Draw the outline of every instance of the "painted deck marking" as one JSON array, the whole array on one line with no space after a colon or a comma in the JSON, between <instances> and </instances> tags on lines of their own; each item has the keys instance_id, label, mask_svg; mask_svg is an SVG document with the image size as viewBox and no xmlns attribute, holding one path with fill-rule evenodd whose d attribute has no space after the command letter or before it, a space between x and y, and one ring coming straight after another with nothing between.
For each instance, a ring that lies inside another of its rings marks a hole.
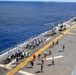
<instances>
[{"instance_id":1,"label":"painted deck marking","mask_svg":"<svg viewBox=\"0 0 76 75\"><path fill-rule=\"evenodd\" d=\"M60 58L62 58L64 56L62 55L58 56L55 56L54 59ZM50 58L46 58L46 60L50 60L53 59L52 57Z\"/></svg>"},{"instance_id":2,"label":"painted deck marking","mask_svg":"<svg viewBox=\"0 0 76 75\"><path fill-rule=\"evenodd\" d=\"M17 61L15 60L15 58L13 61L6 65L4 66L7 68L12 64Z\"/></svg>"},{"instance_id":3,"label":"painted deck marking","mask_svg":"<svg viewBox=\"0 0 76 75\"><path fill-rule=\"evenodd\" d=\"M0 64L0 67L4 67L6 65Z\"/></svg>"},{"instance_id":4,"label":"painted deck marking","mask_svg":"<svg viewBox=\"0 0 76 75\"><path fill-rule=\"evenodd\" d=\"M47 38L46 41L50 40L50 38Z\"/></svg>"},{"instance_id":5,"label":"painted deck marking","mask_svg":"<svg viewBox=\"0 0 76 75\"><path fill-rule=\"evenodd\" d=\"M68 34L75 35L76 35L76 33L69 32Z\"/></svg>"},{"instance_id":6,"label":"painted deck marking","mask_svg":"<svg viewBox=\"0 0 76 75\"><path fill-rule=\"evenodd\" d=\"M21 70L17 72L20 73L24 75L35 75L31 73L29 73Z\"/></svg>"},{"instance_id":7,"label":"painted deck marking","mask_svg":"<svg viewBox=\"0 0 76 75\"><path fill-rule=\"evenodd\" d=\"M0 63L0 67L5 68L9 70L13 69L10 67L5 67L5 65L1 64Z\"/></svg>"},{"instance_id":8,"label":"painted deck marking","mask_svg":"<svg viewBox=\"0 0 76 75\"><path fill-rule=\"evenodd\" d=\"M74 24L76 22L71 23Z\"/></svg>"}]
</instances>

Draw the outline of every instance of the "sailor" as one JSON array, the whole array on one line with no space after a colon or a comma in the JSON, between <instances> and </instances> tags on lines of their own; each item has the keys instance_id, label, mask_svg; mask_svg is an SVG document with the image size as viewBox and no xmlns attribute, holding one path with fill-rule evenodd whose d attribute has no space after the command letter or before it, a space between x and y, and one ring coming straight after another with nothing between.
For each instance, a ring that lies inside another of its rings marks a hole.
<instances>
[{"instance_id":1,"label":"sailor","mask_svg":"<svg viewBox=\"0 0 76 75\"><path fill-rule=\"evenodd\" d=\"M8 56L11 60L12 53L10 51Z\"/></svg>"},{"instance_id":2,"label":"sailor","mask_svg":"<svg viewBox=\"0 0 76 75\"><path fill-rule=\"evenodd\" d=\"M36 59L36 55L34 53L33 58L35 61Z\"/></svg>"},{"instance_id":3,"label":"sailor","mask_svg":"<svg viewBox=\"0 0 76 75\"><path fill-rule=\"evenodd\" d=\"M38 60L40 61L41 54L38 55Z\"/></svg>"},{"instance_id":4,"label":"sailor","mask_svg":"<svg viewBox=\"0 0 76 75\"><path fill-rule=\"evenodd\" d=\"M8 51L8 56L10 56L10 51Z\"/></svg>"},{"instance_id":5,"label":"sailor","mask_svg":"<svg viewBox=\"0 0 76 75\"><path fill-rule=\"evenodd\" d=\"M65 45L63 45L62 48L63 48L62 51L64 51L65 47Z\"/></svg>"},{"instance_id":6,"label":"sailor","mask_svg":"<svg viewBox=\"0 0 76 75\"><path fill-rule=\"evenodd\" d=\"M41 41L44 42L44 38L42 37L41 36Z\"/></svg>"},{"instance_id":7,"label":"sailor","mask_svg":"<svg viewBox=\"0 0 76 75\"><path fill-rule=\"evenodd\" d=\"M11 58L11 59L15 58L14 55L14 51L12 51Z\"/></svg>"},{"instance_id":8,"label":"sailor","mask_svg":"<svg viewBox=\"0 0 76 75\"><path fill-rule=\"evenodd\" d=\"M30 56L30 50L27 51L27 56Z\"/></svg>"},{"instance_id":9,"label":"sailor","mask_svg":"<svg viewBox=\"0 0 76 75\"><path fill-rule=\"evenodd\" d=\"M29 46L29 42L27 42L26 47L27 49Z\"/></svg>"},{"instance_id":10,"label":"sailor","mask_svg":"<svg viewBox=\"0 0 76 75\"><path fill-rule=\"evenodd\" d=\"M52 48L54 45L54 40L52 43Z\"/></svg>"},{"instance_id":11,"label":"sailor","mask_svg":"<svg viewBox=\"0 0 76 75\"><path fill-rule=\"evenodd\" d=\"M52 61L52 65L55 65L54 58L53 56Z\"/></svg>"},{"instance_id":12,"label":"sailor","mask_svg":"<svg viewBox=\"0 0 76 75\"><path fill-rule=\"evenodd\" d=\"M19 53L19 58L21 54L22 53L20 49L18 52L19 52L18 55Z\"/></svg>"},{"instance_id":13,"label":"sailor","mask_svg":"<svg viewBox=\"0 0 76 75\"><path fill-rule=\"evenodd\" d=\"M57 39L56 44L59 44L59 40L58 41Z\"/></svg>"},{"instance_id":14,"label":"sailor","mask_svg":"<svg viewBox=\"0 0 76 75\"><path fill-rule=\"evenodd\" d=\"M46 37L44 37L44 41L46 41Z\"/></svg>"},{"instance_id":15,"label":"sailor","mask_svg":"<svg viewBox=\"0 0 76 75\"><path fill-rule=\"evenodd\" d=\"M11 56L8 56L7 61L10 62L11 62Z\"/></svg>"},{"instance_id":16,"label":"sailor","mask_svg":"<svg viewBox=\"0 0 76 75\"><path fill-rule=\"evenodd\" d=\"M43 64L41 64L41 72L43 72Z\"/></svg>"},{"instance_id":17,"label":"sailor","mask_svg":"<svg viewBox=\"0 0 76 75\"><path fill-rule=\"evenodd\" d=\"M42 41L40 36L39 39L40 44Z\"/></svg>"},{"instance_id":18,"label":"sailor","mask_svg":"<svg viewBox=\"0 0 76 75\"><path fill-rule=\"evenodd\" d=\"M24 58L25 53L23 52L25 51L22 51L21 56L21 58Z\"/></svg>"},{"instance_id":19,"label":"sailor","mask_svg":"<svg viewBox=\"0 0 76 75\"><path fill-rule=\"evenodd\" d=\"M34 65L34 60L31 60L30 62L31 64L32 69Z\"/></svg>"},{"instance_id":20,"label":"sailor","mask_svg":"<svg viewBox=\"0 0 76 75\"><path fill-rule=\"evenodd\" d=\"M31 47L32 45L30 41L29 45L31 49Z\"/></svg>"},{"instance_id":21,"label":"sailor","mask_svg":"<svg viewBox=\"0 0 76 75\"><path fill-rule=\"evenodd\" d=\"M47 55L45 51L44 53L44 59L46 59L46 55Z\"/></svg>"},{"instance_id":22,"label":"sailor","mask_svg":"<svg viewBox=\"0 0 76 75\"><path fill-rule=\"evenodd\" d=\"M19 51L17 49L17 53L16 51L17 54L17 58L19 55Z\"/></svg>"},{"instance_id":23,"label":"sailor","mask_svg":"<svg viewBox=\"0 0 76 75\"><path fill-rule=\"evenodd\" d=\"M16 62L20 61L19 60L18 56L17 58L16 56Z\"/></svg>"},{"instance_id":24,"label":"sailor","mask_svg":"<svg viewBox=\"0 0 76 75\"><path fill-rule=\"evenodd\" d=\"M38 36L39 45L40 43L39 37Z\"/></svg>"},{"instance_id":25,"label":"sailor","mask_svg":"<svg viewBox=\"0 0 76 75\"><path fill-rule=\"evenodd\" d=\"M44 64L44 57L42 57L42 58L41 61L42 59L42 64Z\"/></svg>"},{"instance_id":26,"label":"sailor","mask_svg":"<svg viewBox=\"0 0 76 75\"><path fill-rule=\"evenodd\" d=\"M14 59L16 56L15 55L15 51L13 51L13 55Z\"/></svg>"},{"instance_id":27,"label":"sailor","mask_svg":"<svg viewBox=\"0 0 76 75\"><path fill-rule=\"evenodd\" d=\"M34 42L33 48L35 48L36 47L36 43Z\"/></svg>"},{"instance_id":28,"label":"sailor","mask_svg":"<svg viewBox=\"0 0 76 75\"><path fill-rule=\"evenodd\" d=\"M22 53L23 54L23 58L24 58L25 54L24 50Z\"/></svg>"},{"instance_id":29,"label":"sailor","mask_svg":"<svg viewBox=\"0 0 76 75\"><path fill-rule=\"evenodd\" d=\"M39 41L37 39L37 47L39 45Z\"/></svg>"},{"instance_id":30,"label":"sailor","mask_svg":"<svg viewBox=\"0 0 76 75\"><path fill-rule=\"evenodd\" d=\"M50 48L49 51L49 55L52 55L52 52Z\"/></svg>"}]
</instances>

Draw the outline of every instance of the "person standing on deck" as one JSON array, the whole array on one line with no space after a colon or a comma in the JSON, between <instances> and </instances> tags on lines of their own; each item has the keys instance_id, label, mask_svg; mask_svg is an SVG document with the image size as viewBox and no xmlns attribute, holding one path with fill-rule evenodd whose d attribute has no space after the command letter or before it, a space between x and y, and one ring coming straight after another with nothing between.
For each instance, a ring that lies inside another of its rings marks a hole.
<instances>
[{"instance_id":1,"label":"person standing on deck","mask_svg":"<svg viewBox=\"0 0 76 75\"><path fill-rule=\"evenodd\" d=\"M47 55L45 51L44 53L44 59L46 59L46 55Z\"/></svg>"},{"instance_id":2,"label":"person standing on deck","mask_svg":"<svg viewBox=\"0 0 76 75\"><path fill-rule=\"evenodd\" d=\"M42 58L41 61L42 59L42 64L44 64L44 60L45 60L43 56Z\"/></svg>"},{"instance_id":3,"label":"person standing on deck","mask_svg":"<svg viewBox=\"0 0 76 75\"><path fill-rule=\"evenodd\" d=\"M31 60L30 62L31 64L32 69L34 65L34 60Z\"/></svg>"},{"instance_id":4,"label":"person standing on deck","mask_svg":"<svg viewBox=\"0 0 76 75\"><path fill-rule=\"evenodd\" d=\"M52 65L55 65L54 58L53 56L52 61Z\"/></svg>"},{"instance_id":5,"label":"person standing on deck","mask_svg":"<svg viewBox=\"0 0 76 75\"><path fill-rule=\"evenodd\" d=\"M41 54L38 55L38 60L40 61Z\"/></svg>"},{"instance_id":6,"label":"person standing on deck","mask_svg":"<svg viewBox=\"0 0 76 75\"><path fill-rule=\"evenodd\" d=\"M30 56L30 50L27 51L27 56Z\"/></svg>"},{"instance_id":7,"label":"person standing on deck","mask_svg":"<svg viewBox=\"0 0 76 75\"><path fill-rule=\"evenodd\" d=\"M56 45L59 44L59 40L57 40L56 43Z\"/></svg>"},{"instance_id":8,"label":"person standing on deck","mask_svg":"<svg viewBox=\"0 0 76 75\"><path fill-rule=\"evenodd\" d=\"M35 61L36 59L36 55L34 53L33 58Z\"/></svg>"},{"instance_id":9,"label":"person standing on deck","mask_svg":"<svg viewBox=\"0 0 76 75\"><path fill-rule=\"evenodd\" d=\"M43 72L43 64L41 64L41 72Z\"/></svg>"},{"instance_id":10,"label":"person standing on deck","mask_svg":"<svg viewBox=\"0 0 76 75\"><path fill-rule=\"evenodd\" d=\"M52 55L52 52L50 48L49 51L49 55Z\"/></svg>"},{"instance_id":11,"label":"person standing on deck","mask_svg":"<svg viewBox=\"0 0 76 75\"><path fill-rule=\"evenodd\" d=\"M63 45L62 49L63 47L62 51L66 51L63 49L65 49L65 45Z\"/></svg>"},{"instance_id":12,"label":"person standing on deck","mask_svg":"<svg viewBox=\"0 0 76 75\"><path fill-rule=\"evenodd\" d=\"M52 48L54 45L54 40L52 43Z\"/></svg>"},{"instance_id":13,"label":"person standing on deck","mask_svg":"<svg viewBox=\"0 0 76 75\"><path fill-rule=\"evenodd\" d=\"M19 60L18 56L17 58L16 56L16 62L20 61Z\"/></svg>"}]
</instances>

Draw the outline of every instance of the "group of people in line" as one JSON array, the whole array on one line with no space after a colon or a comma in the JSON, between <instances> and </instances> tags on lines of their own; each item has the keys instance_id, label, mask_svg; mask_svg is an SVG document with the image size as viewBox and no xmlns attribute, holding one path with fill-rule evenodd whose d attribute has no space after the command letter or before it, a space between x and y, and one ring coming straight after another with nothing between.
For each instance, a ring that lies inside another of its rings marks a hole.
<instances>
[{"instance_id":1,"label":"group of people in line","mask_svg":"<svg viewBox=\"0 0 76 75\"><path fill-rule=\"evenodd\" d=\"M19 59L19 58L23 59L25 55L25 51L20 49L16 50L10 51L9 50L8 55L7 61L10 62L13 60L11 59L16 59L17 63Z\"/></svg>"},{"instance_id":2,"label":"group of people in line","mask_svg":"<svg viewBox=\"0 0 76 75\"><path fill-rule=\"evenodd\" d=\"M9 62L13 61L12 60L12 59L16 59L16 62L20 61L18 60L20 59L24 59L25 56L29 57L30 56L30 52L32 51L29 50L25 51L27 50L23 50L19 48L15 49L17 50L10 51L8 52L8 56L6 60Z\"/></svg>"},{"instance_id":3,"label":"group of people in line","mask_svg":"<svg viewBox=\"0 0 76 75\"><path fill-rule=\"evenodd\" d=\"M41 72L43 72L43 66L46 59L47 53L45 51L43 55L42 58L40 53L36 58L36 54L33 55L33 59L30 61L32 69L34 65L34 63L37 59L38 57L38 61L39 61L43 62L41 64ZM52 65L55 65L54 60L54 56L52 59Z\"/></svg>"},{"instance_id":4,"label":"group of people in line","mask_svg":"<svg viewBox=\"0 0 76 75\"><path fill-rule=\"evenodd\" d=\"M26 47L26 48L30 49L34 49L35 47L40 46L38 45L46 40L46 37L37 37L34 39L32 39L27 42Z\"/></svg>"},{"instance_id":5,"label":"group of people in line","mask_svg":"<svg viewBox=\"0 0 76 75\"><path fill-rule=\"evenodd\" d=\"M40 53L37 57L39 62L40 60L42 62L41 65L41 72L43 72L43 66L47 56L47 54L48 53L44 52L42 58ZM33 58L30 62L31 64L32 69L34 65L34 63L36 60L36 55L34 53ZM59 40L55 41L57 42L52 42L52 48L55 44L59 44ZM56 58L52 57L52 63L50 64L55 65L55 60L54 59ZM51 55L52 55L52 52L50 47L49 50L48 54ZM65 49L65 45L62 46L62 51L66 50Z\"/></svg>"}]
</instances>

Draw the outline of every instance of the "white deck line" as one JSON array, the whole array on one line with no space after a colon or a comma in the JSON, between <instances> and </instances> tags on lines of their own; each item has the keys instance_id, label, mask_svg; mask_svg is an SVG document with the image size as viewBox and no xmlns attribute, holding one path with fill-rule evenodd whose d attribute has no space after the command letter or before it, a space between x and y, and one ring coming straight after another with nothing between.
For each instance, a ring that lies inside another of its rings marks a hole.
<instances>
[{"instance_id":1,"label":"white deck line","mask_svg":"<svg viewBox=\"0 0 76 75\"><path fill-rule=\"evenodd\" d=\"M16 66L16 65L10 65L17 61L14 59L13 61L6 65L0 64L0 67L2 67L7 69L9 69L9 70L12 69L11 67ZM12 66L10 67L10 66Z\"/></svg>"},{"instance_id":2,"label":"white deck line","mask_svg":"<svg viewBox=\"0 0 76 75\"><path fill-rule=\"evenodd\" d=\"M16 62L15 58L13 61L6 65L6 67L8 67L15 62Z\"/></svg>"},{"instance_id":3,"label":"white deck line","mask_svg":"<svg viewBox=\"0 0 76 75\"><path fill-rule=\"evenodd\" d=\"M55 56L54 59L61 58L64 56L62 55L58 56ZM54 58L52 57L50 58L46 58L46 60L50 60Z\"/></svg>"},{"instance_id":4,"label":"white deck line","mask_svg":"<svg viewBox=\"0 0 76 75\"><path fill-rule=\"evenodd\" d=\"M71 23L74 24L76 22Z\"/></svg>"},{"instance_id":5,"label":"white deck line","mask_svg":"<svg viewBox=\"0 0 76 75\"><path fill-rule=\"evenodd\" d=\"M6 65L0 64L0 67L4 67Z\"/></svg>"},{"instance_id":6,"label":"white deck line","mask_svg":"<svg viewBox=\"0 0 76 75\"><path fill-rule=\"evenodd\" d=\"M21 70L17 72L22 74L20 75L24 74L22 75L35 75L31 73L29 73Z\"/></svg>"},{"instance_id":7,"label":"white deck line","mask_svg":"<svg viewBox=\"0 0 76 75\"><path fill-rule=\"evenodd\" d=\"M7 68L7 67L4 66L6 65L0 64L0 67L5 68L9 70L13 69L10 67Z\"/></svg>"},{"instance_id":8,"label":"white deck line","mask_svg":"<svg viewBox=\"0 0 76 75\"><path fill-rule=\"evenodd\" d=\"M50 40L52 38L47 38L46 41Z\"/></svg>"}]
</instances>

